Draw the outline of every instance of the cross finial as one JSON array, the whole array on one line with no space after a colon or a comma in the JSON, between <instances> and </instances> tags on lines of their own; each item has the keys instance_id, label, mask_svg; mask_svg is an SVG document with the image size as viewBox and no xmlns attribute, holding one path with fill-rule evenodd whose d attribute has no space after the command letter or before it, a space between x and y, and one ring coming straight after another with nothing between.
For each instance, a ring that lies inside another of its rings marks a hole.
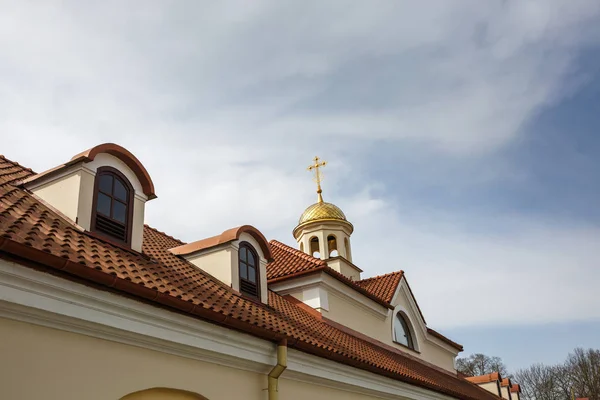
<instances>
[{"instance_id":1,"label":"cross finial","mask_svg":"<svg viewBox=\"0 0 600 400\"><path fill-rule=\"evenodd\" d=\"M314 163L308 167L309 172L310 171L314 170L315 171L315 175L314 180L317 184L318 203L322 203L323 202L321 185L322 177L321 173L320 168L325 166L328 163L325 161L321 161L319 157L315 156L314 160L313 158Z\"/></svg>"}]
</instances>

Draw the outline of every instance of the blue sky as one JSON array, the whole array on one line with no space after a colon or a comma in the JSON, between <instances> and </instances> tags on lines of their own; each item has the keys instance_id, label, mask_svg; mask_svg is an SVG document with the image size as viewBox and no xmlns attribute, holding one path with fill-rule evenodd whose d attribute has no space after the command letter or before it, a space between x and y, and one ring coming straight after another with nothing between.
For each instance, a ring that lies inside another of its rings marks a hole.
<instances>
[{"instance_id":1,"label":"blue sky","mask_svg":"<svg viewBox=\"0 0 600 400\"><path fill-rule=\"evenodd\" d=\"M293 245L292 230L302 210L315 201L314 186L305 168L316 154L329 161L323 185L325 200L339 204L354 225L353 257L367 277L403 268L430 326L464 344L467 352L484 352L504 358L512 370L536 361L557 362L577 345L600 347L600 245L600 134L600 3L594 0L460 1L431 0L417 3L407 1L227 2L50 2L35 6L22 2L4 6L0 18L0 131L3 154L39 171L53 167L86 148L108 140L125 146L141 159L154 179L158 198L147 205L147 223L186 241L197 240L249 222L271 237Z\"/></svg>"}]
</instances>

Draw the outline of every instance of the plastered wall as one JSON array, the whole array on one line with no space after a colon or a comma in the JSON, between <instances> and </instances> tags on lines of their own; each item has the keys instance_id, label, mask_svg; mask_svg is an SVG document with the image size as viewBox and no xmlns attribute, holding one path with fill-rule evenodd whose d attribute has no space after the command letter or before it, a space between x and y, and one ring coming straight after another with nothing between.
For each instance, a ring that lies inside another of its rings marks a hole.
<instances>
[{"instance_id":1,"label":"plastered wall","mask_svg":"<svg viewBox=\"0 0 600 400\"><path fill-rule=\"evenodd\" d=\"M329 292L328 295L328 311L322 311L323 316L382 342L398 348L407 353L452 372L455 372L453 354L442 348L430 342L426 341L423 331L417 326L418 316L407 306L408 300L403 293L400 293L399 303L403 304L414 329L413 333L416 337L419 352L412 351L393 342L392 319L395 313L389 312L387 317L383 318L360 306L354 301Z\"/></svg>"},{"instance_id":2,"label":"plastered wall","mask_svg":"<svg viewBox=\"0 0 600 400\"><path fill-rule=\"evenodd\" d=\"M158 387L170 388L188 391L199 394L209 400L224 399L267 400L266 374L245 371L104 340L21 322L0 318L0 352L2 359L0 378L1 398L13 400L30 400L34 399L55 400L118 400L124 396L141 390ZM299 399L324 400L364 400L376 398L337 389L285 379L285 371L280 381L280 399L293 400Z\"/></svg>"}]
</instances>

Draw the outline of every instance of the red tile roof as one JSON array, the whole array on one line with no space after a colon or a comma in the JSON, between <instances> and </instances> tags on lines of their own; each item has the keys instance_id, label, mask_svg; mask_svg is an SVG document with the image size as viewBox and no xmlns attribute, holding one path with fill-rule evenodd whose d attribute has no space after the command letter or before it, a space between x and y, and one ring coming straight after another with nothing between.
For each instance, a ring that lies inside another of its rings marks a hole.
<instances>
[{"instance_id":1,"label":"red tile roof","mask_svg":"<svg viewBox=\"0 0 600 400\"><path fill-rule=\"evenodd\" d=\"M371 293L362 287L358 286L356 282L350 279L328 266L326 262L306 254L300 251L275 240L270 242L272 252L275 260L267 265L267 279L270 284L284 280L319 272L325 273L333 277L339 281L381 305L387 308L393 308L389 303Z\"/></svg>"},{"instance_id":2,"label":"red tile roof","mask_svg":"<svg viewBox=\"0 0 600 400\"><path fill-rule=\"evenodd\" d=\"M456 376L437 370L397 352L380 347L335 328L273 292L269 292L269 306L246 299L208 274L167 250L185 243L145 226L142 253L123 249L82 231L24 190L11 184L34 173L0 156L0 257L14 259L26 267L32 267L127 296L182 312L194 317L272 341L288 340L288 347L461 399L497 399L497 397Z\"/></svg>"},{"instance_id":3,"label":"red tile roof","mask_svg":"<svg viewBox=\"0 0 600 400\"><path fill-rule=\"evenodd\" d=\"M269 284L313 273L324 272L339 280L358 292L389 308L393 308L390 303L397 287L404 274L403 270L358 281L353 281L329 267L326 262L272 239L270 243L274 259L267 267L267 276ZM449 339L440 333L430 328L427 328L428 333L450 345L458 350L463 352L463 346ZM418 310L424 320L420 309L417 303ZM409 286L409 292L413 293Z\"/></svg>"},{"instance_id":4,"label":"red tile roof","mask_svg":"<svg viewBox=\"0 0 600 400\"><path fill-rule=\"evenodd\" d=\"M267 268L267 281L272 282L283 280L281 279L321 270L327 266L326 262L322 260L290 247L276 240L272 240L269 242L275 260L269 264Z\"/></svg>"},{"instance_id":5,"label":"red tile roof","mask_svg":"<svg viewBox=\"0 0 600 400\"><path fill-rule=\"evenodd\" d=\"M521 388L519 384L512 384L510 391L514 393L521 393Z\"/></svg>"},{"instance_id":6,"label":"red tile roof","mask_svg":"<svg viewBox=\"0 0 600 400\"><path fill-rule=\"evenodd\" d=\"M510 378L504 378L503 380L502 378L501 385L503 387L510 387L511 385L511 383Z\"/></svg>"},{"instance_id":7,"label":"red tile roof","mask_svg":"<svg viewBox=\"0 0 600 400\"><path fill-rule=\"evenodd\" d=\"M355 282L360 286L364 288L376 296L391 304L391 302L398 286L405 272L401 270L383 275L368 278Z\"/></svg>"},{"instance_id":8,"label":"red tile roof","mask_svg":"<svg viewBox=\"0 0 600 400\"><path fill-rule=\"evenodd\" d=\"M486 383L496 381L498 381L502 379L499 373L498 372L494 372L492 373L478 376L470 377L465 377L465 379L471 382L476 383Z\"/></svg>"}]
</instances>

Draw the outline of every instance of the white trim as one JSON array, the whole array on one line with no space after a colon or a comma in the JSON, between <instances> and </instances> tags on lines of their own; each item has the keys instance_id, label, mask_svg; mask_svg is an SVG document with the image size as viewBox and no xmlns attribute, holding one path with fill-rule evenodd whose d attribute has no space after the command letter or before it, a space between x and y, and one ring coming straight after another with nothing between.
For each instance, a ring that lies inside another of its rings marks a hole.
<instances>
[{"instance_id":1,"label":"white trim","mask_svg":"<svg viewBox=\"0 0 600 400\"><path fill-rule=\"evenodd\" d=\"M44 326L193 359L214 363L234 368L266 374L276 362L276 344L194 318L181 315L127 298L79 284L0 259L0 317ZM385 399L405 398L431 400L451 400L451 397L346 365L290 349L288 355L288 368L281 377L356 393L362 393Z\"/></svg>"},{"instance_id":2,"label":"white trim","mask_svg":"<svg viewBox=\"0 0 600 400\"><path fill-rule=\"evenodd\" d=\"M414 349L409 349L420 353L420 344L416 334L413 321L410 317L410 313L406 308L399 304L393 309L393 314L391 319L392 341L396 343L395 327L395 323L398 313L402 313L402 318L406 321L409 332L413 343Z\"/></svg>"}]
</instances>

